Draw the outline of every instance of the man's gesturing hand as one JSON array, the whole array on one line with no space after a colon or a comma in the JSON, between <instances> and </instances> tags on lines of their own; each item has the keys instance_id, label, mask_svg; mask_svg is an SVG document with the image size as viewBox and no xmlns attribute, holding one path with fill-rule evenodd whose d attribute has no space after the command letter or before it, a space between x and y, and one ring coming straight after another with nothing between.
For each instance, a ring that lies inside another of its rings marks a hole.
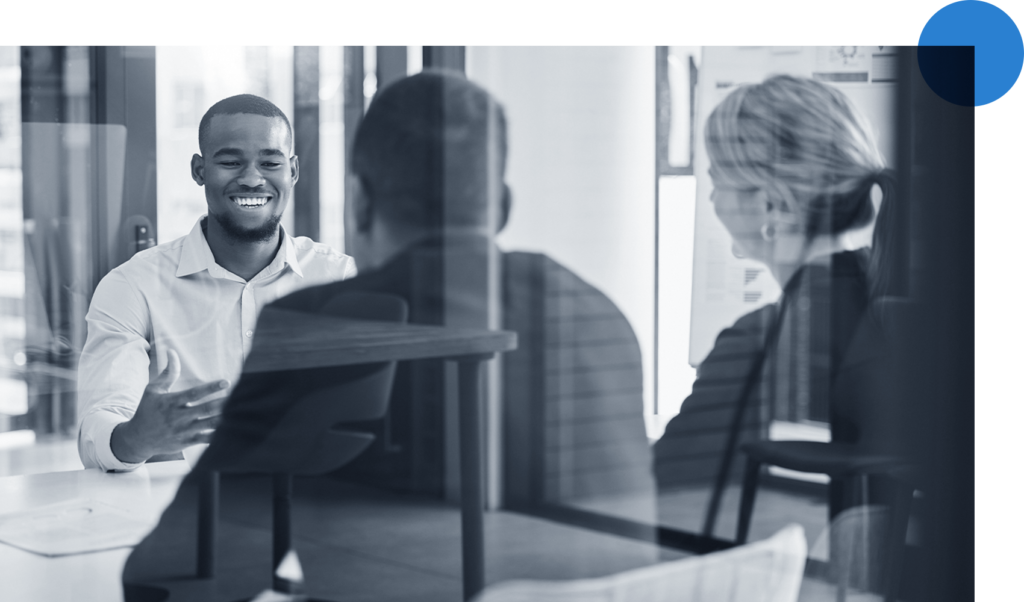
<instances>
[{"instance_id":1,"label":"man's gesturing hand","mask_svg":"<svg viewBox=\"0 0 1024 602\"><path fill-rule=\"evenodd\" d=\"M219 419L226 396L204 400L209 395L228 389L229 382L224 380L200 385L184 391L168 393L180 374L180 360L175 350L168 350L168 367L146 388L135 414L130 420L115 427L111 437L111 450L120 461L127 463L138 463L160 454L176 453L189 446L208 442Z\"/></svg>"}]
</instances>

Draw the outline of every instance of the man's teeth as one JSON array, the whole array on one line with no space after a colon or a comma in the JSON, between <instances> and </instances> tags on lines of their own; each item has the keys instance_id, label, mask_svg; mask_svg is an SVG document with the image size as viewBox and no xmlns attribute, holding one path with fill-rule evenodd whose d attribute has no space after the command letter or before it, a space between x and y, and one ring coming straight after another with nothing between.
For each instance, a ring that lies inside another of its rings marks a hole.
<instances>
[{"instance_id":1,"label":"man's teeth","mask_svg":"<svg viewBox=\"0 0 1024 602\"><path fill-rule=\"evenodd\" d=\"M244 207L260 207L267 203L270 197L240 197L236 196L231 199L237 204Z\"/></svg>"}]
</instances>

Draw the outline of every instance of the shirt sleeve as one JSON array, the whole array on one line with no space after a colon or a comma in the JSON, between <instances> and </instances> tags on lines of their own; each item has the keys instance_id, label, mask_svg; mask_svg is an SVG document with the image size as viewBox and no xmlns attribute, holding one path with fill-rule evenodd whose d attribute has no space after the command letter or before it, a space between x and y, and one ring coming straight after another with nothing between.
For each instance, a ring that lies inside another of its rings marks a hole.
<instances>
[{"instance_id":1,"label":"shirt sleeve","mask_svg":"<svg viewBox=\"0 0 1024 602\"><path fill-rule=\"evenodd\" d=\"M124 463L117 459L110 447L111 434L116 426L129 420L134 414L149 380L150 322L148 306L138 291L120 270L114 270L101 280L93 296L87 316L87 338L79 364L78 378L79 433L78 444L81 460L86 468L99 468L106 471L127 471L136 469L141 463Z\"/></svg>"}]
</instances>

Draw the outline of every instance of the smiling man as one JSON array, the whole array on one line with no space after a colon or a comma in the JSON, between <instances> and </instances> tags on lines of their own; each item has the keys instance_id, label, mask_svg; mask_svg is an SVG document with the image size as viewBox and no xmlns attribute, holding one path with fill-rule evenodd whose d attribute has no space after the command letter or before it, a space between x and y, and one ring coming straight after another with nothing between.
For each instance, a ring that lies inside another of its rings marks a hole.
<instances>
[{"instance_id":1,"label":"smiling man","mask_svg":"<svg viewBox=\"0 0 1024 602\"><path fill-rule=\"evenodd\" d=\"M299 176L299 158L292 154L292 129L287 117L273 103L254 95L238 95L215 103L203 117L199 129L199 153L191 158L191 178L205 190L208 211L187 236L141 252L105 276L96 289L87 315L88 335L79 366L79 452L84 465L109 470L131 470L148 460L177 455L187 447L208 442L231 383L236 381L250 347L258 313L264 305L298 289L355 276L353 259L305 237L292 238L279 223Z\"/></svg>"}]
</instances>

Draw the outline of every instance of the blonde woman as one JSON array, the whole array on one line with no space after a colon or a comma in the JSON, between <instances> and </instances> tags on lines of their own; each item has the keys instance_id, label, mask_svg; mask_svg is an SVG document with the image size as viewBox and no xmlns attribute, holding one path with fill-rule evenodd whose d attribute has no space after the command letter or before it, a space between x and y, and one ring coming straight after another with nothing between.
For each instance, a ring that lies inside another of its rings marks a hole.
<instances>
[{"instance_id":1,"label":"blonde woman","mask_svg":"<svg viewBox=\"0 0 1024 602\"><path fill-rule=\"evenodd\" d=\"M875 214L870 192L878 184L886 197L892 194L892 179L865 120L840 90L810 79L776 75L760 84L738 87L715 108L705 125L715 212L732 237L734 252L763 263L784 290L780 300L744 316L719 335L712 351L701 366L691 394L655 446L655 471L660 489L706 488L737 472L732 450L742 441L764 438L769 420L777 417L830 419L833 441L855 441L857 425L829 415L829 386L869 299L866 249L850 249L847 234L869 226ZM713 493L703 530L710 536L718 503ZM803 415L785 416L796 407Z\"/></svg>"}]
</instances>

